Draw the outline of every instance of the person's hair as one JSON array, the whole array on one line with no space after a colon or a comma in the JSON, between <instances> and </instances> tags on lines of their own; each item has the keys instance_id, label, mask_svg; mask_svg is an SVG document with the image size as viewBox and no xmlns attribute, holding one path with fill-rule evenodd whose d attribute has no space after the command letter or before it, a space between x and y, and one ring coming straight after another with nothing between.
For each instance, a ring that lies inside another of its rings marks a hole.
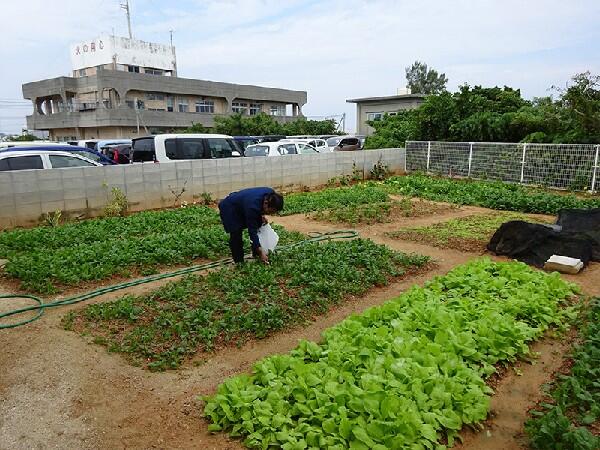
<instances>
[{"instance_id":1,"label":"person's hair","mask_svg":"<svg viewBox=\"0 0 600 450\"><path fill-rule=\"evenodd\" d=\"M266 198L267 204L268 207L276 211L280 211L283 209L284 203L283 197L281 194L274 192L276 193L267 194Z\"/></svg>"}]
</instances>

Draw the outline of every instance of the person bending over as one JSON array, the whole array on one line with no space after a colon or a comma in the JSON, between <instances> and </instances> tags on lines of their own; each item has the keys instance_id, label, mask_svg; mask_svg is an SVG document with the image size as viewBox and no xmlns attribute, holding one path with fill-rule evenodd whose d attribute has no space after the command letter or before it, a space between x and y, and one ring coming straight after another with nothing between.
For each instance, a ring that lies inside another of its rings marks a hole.
<instances>
[{"instance_id":1,"label":"person bending over","mask_svg":"<svg viewBox=\"0 0 600 450\"><path fill-rule=\"evenodd\" d=\"M266 215L275 213L283 209L283 196L267 186L245 189L231 193L218 204L221 220L225 230L229 235L229 244L234 262L241 264L244 260L244 252L242 236L243 230L247 228L251 242L253 256L260 258L262 262L268 263L268 253L261 248L257 232L262 225L267 223Z\"/></svg>"}]
</instances>

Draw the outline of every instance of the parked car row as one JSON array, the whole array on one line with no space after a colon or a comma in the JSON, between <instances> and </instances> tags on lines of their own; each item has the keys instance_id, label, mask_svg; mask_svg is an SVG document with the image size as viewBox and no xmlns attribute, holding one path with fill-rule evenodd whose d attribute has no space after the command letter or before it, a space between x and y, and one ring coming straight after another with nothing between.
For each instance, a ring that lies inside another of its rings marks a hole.
<instances>
[{"instance_id":1,"label":"parked car row","mask_svg":"<svg viewBox=\"0 0 600 450\"><path fill-rule=\"evenodd\" d=\"M235 157L279 156L293 154L313 154L337 151L353 151L362 149L360 138L353 136L316 137L252 136L232 136L213 134L163 134L132 139L70 141L68 145L48 142L25 145L6 146L0 147L0 171L14 170L93 166L152 162L157 163L181 160L226 158Z\"/></svg>"}]
</instances>

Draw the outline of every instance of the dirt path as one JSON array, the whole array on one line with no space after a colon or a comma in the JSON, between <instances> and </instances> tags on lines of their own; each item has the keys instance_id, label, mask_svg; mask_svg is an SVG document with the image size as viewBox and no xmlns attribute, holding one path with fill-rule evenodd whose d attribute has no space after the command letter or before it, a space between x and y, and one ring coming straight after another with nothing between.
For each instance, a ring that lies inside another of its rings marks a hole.
<instances>
[{"instance_id":1,"label":"dirt path","mask_svg":"<svg viewBox=\"0 0 600 450\"><path fill-rule=\"evenodd\" d=\"M416 243L388 239L382 234L390 228L431 223L487 210L468 207L431 218L408 219L389 224L357 228L363 236L406 252L418 252L433 257L439 265L430 272L405 279L384 288L375 289L365 298L351 300L310 324L237 348L226 349L197 365L192 364L176 372L152 373L130 365L119 355L109 353L102 347L88 343L85 338L60 328L60 319L68 309L47 311L41 320L17 329L0 331L0 432L0 449L14 449L98 449L102 448L125 449L169 448L226 449L243 448L239 442L229 440L224 434L210 435L201 416L200 403L196 396L213 393L219 383L229 376L249 371L255 361L270 354L286 352L295 347L300 339L318 340L322 331L351 314L396 296L414 284L419 284L477 256L453 250L444 250ZM480 441L482 433L468 436L464 448L519 448L515 434L519 434L525 408L536 400L537 387L548 378L554 364L558 364L563 349L554 340L536 344L541 354L539 364L522 366L523 376L509 375L502 380L491 405L496 416L490 436L503 438L494 444L490 440ZM305 219L302 215L278 218L274 221L296 231L325 231L344 227L321 224ZM600 294L600 264L588 268L582 275L567 277L577 282L589 293ZM127 291L133 293L143 293L163 283L157 282ZM94 300L98 302L119 297L120 292Z\"/></svg>"}]
</instances>

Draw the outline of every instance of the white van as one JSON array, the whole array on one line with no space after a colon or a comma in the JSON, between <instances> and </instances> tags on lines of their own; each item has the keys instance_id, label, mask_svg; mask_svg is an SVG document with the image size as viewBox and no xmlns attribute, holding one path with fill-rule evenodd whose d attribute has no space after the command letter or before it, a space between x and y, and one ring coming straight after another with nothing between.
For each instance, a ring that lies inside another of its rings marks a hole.
<instances>
[{"instance_id":1,"label":"white van","mask_svg":"<svg viewBox=\"0 0 600 450\"><path fill-rule=\"evenodd\" d=\"M299 142L310 145L312 147L319 153L326 153L331 151L328 146L326 140L318 138L288 138L284 139L281 139L280 142L294 142L298 143Z\"/></svg>"},{"instance_id":2,"label":"white van","mask_svg":"<svg viewBox=\"0 0 600 450\"><path fill-rule=\"evenodd\" d=\"M132 162L166 162L179 160L224 158L241 156L237 146L231 136L215 134L163 134L158 135L132 139Z\"/></svg>"},{"instance_id":3,"label":"white van","mask_svg":"<svg viewBox=\"0 0 600 450\"><path fill-rule=\"evenodd\" d=\"M0 142L0 150L11 148L25 147L38 146L63 146L67 144L65 143L46 141L38 140L40 141L8 141Z\"/></svg>"},{"instance_id":4,"label":"white van","mask_svg":"<svg viewBox=\"0 0 600 450\"><path fill-rule=\"evenodd\" d=\"M101 166L101 164L74 153L44 149L38 150L32 146L22 150L16 149L11 149L0 152L0 172L6 171L21 170L44 169L78 167L82 167Z\"/></svg>"}]
</instances>

